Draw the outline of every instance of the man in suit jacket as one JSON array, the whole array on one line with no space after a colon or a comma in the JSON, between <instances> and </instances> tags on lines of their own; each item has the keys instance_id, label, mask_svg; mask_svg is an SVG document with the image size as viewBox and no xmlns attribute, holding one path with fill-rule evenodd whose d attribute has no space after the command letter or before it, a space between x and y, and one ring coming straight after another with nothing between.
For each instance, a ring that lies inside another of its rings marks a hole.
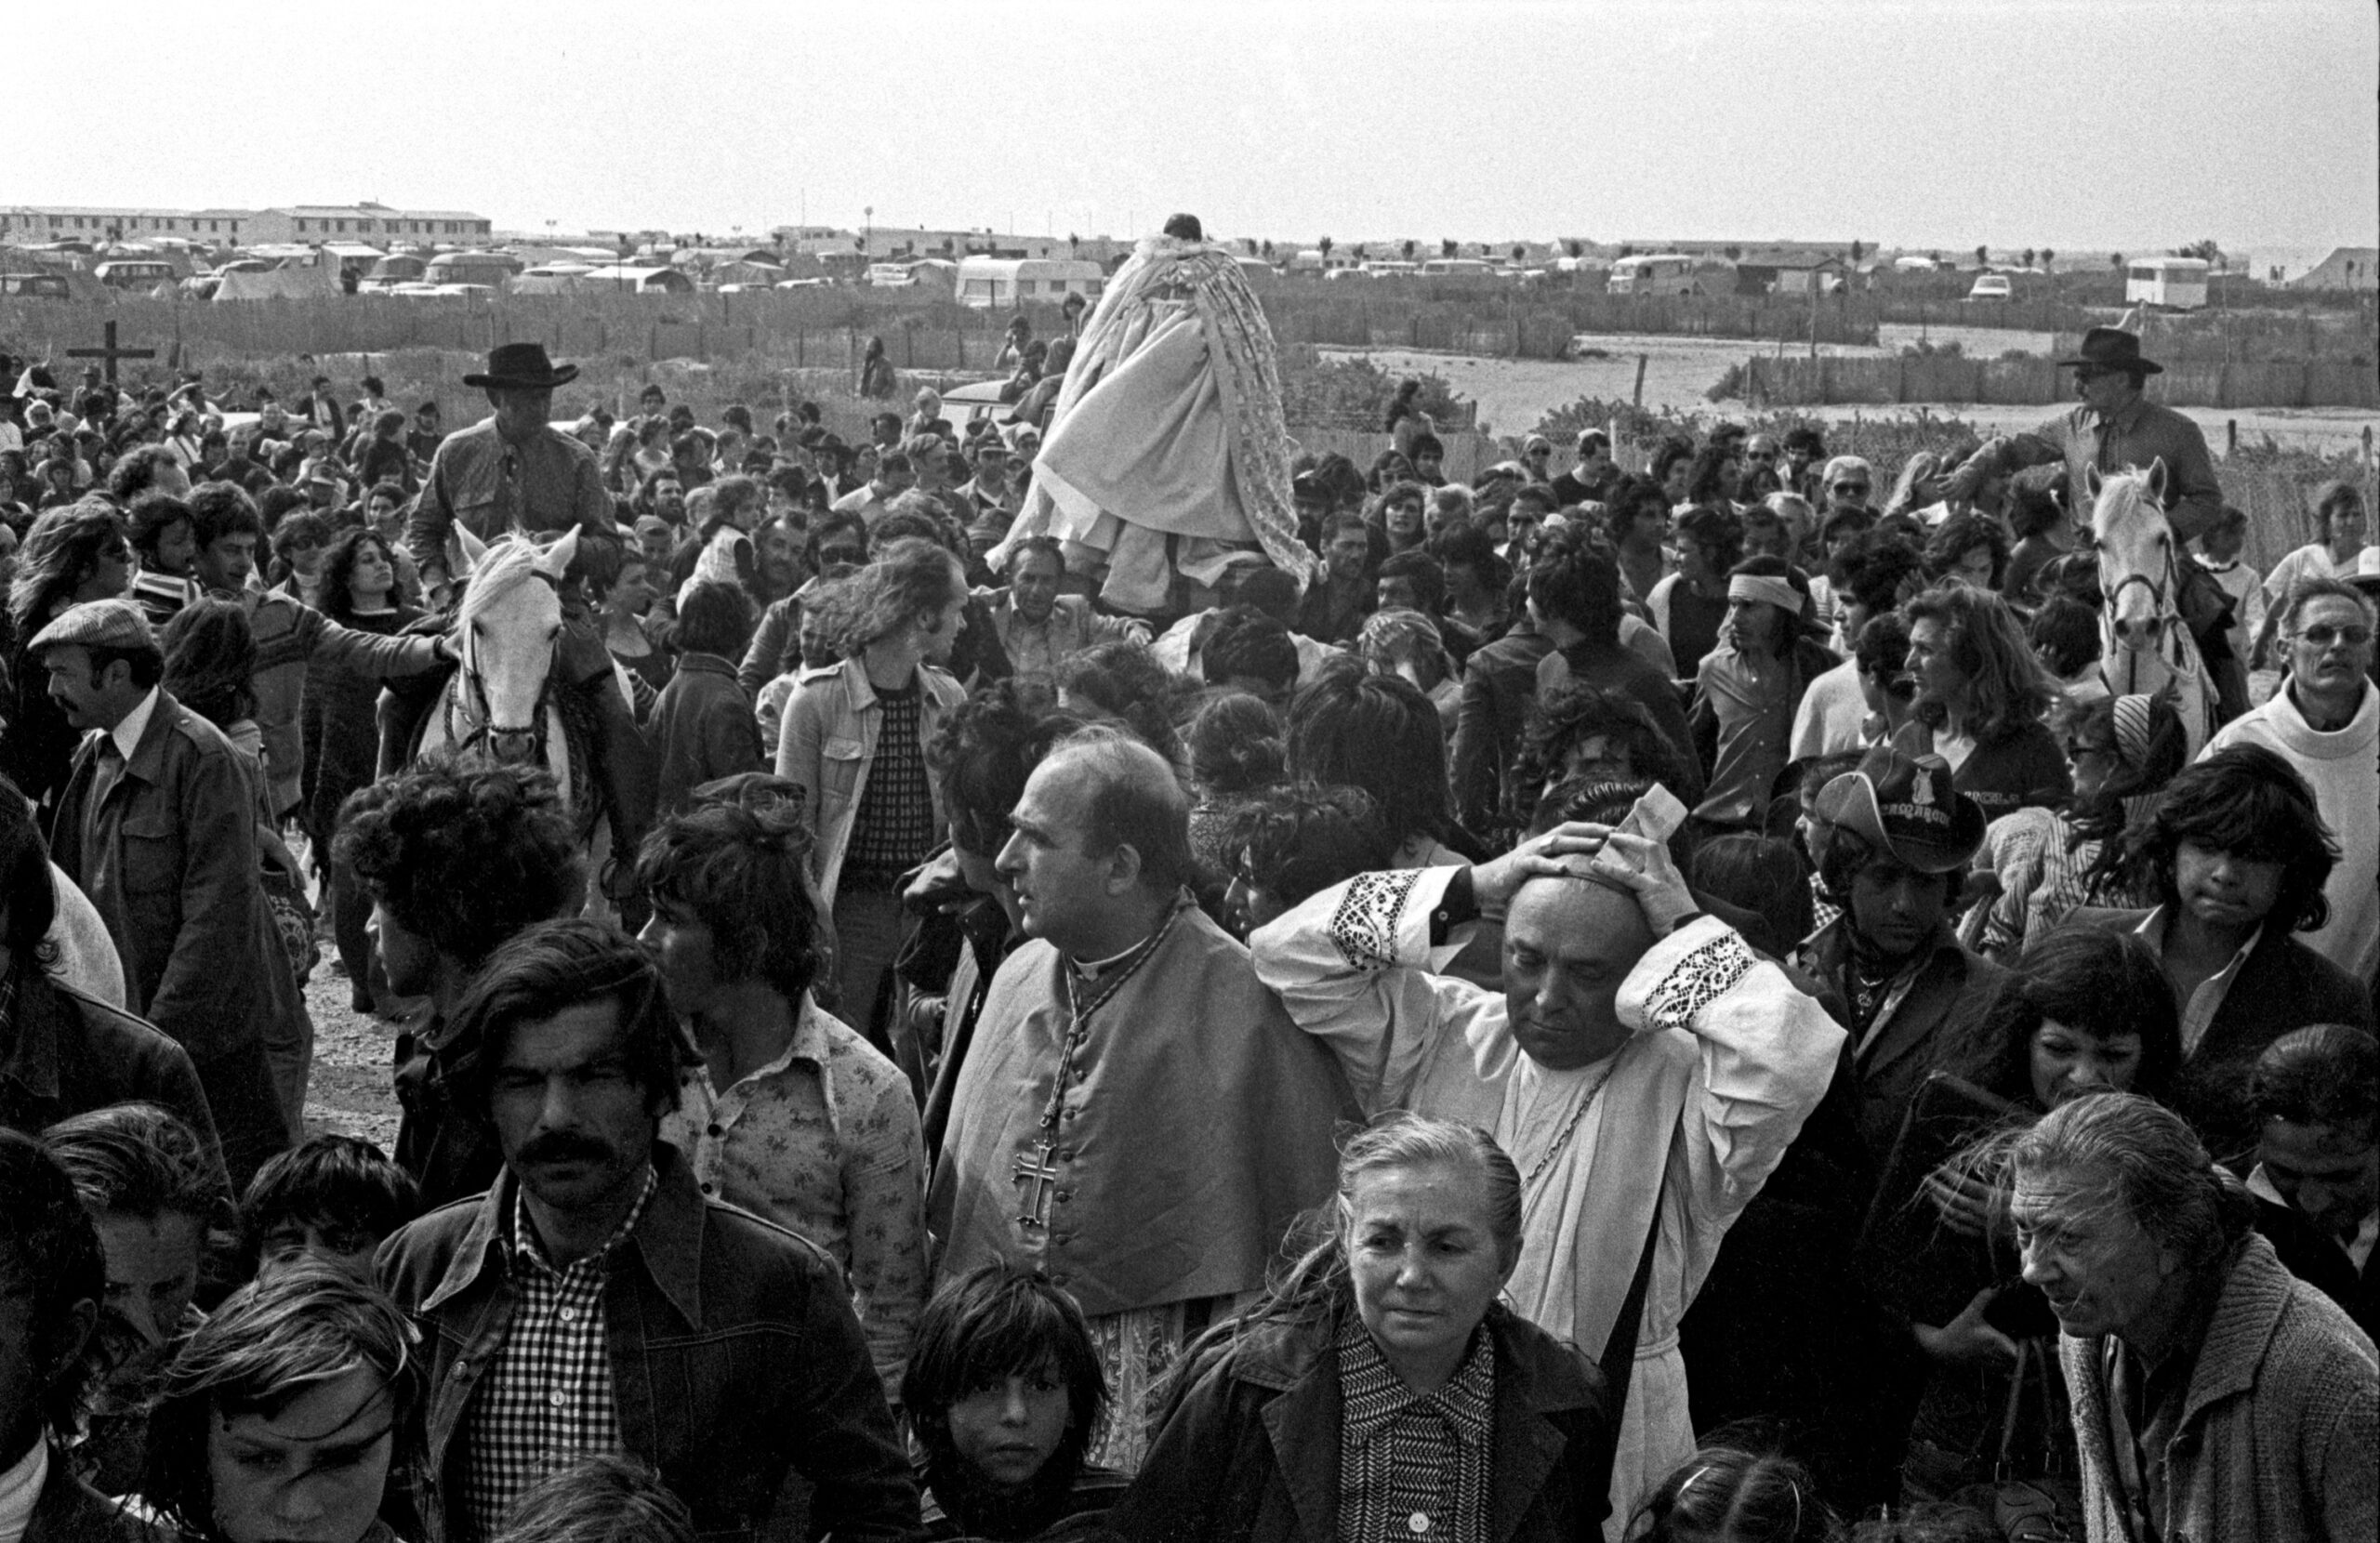
<instances>
[{"instance_id":1,"label":"man in suit jacket","mask_svg":"<svg viewBox=\"0 0 2380 1543\"><path fill-rule=\"evenodd\" d=\"M132 601L108 599L73 606L36 635L31 645L72 725L92 732L78 751L50 833L54 858L97 906L124 960L128 1009L154 1023L188 1051L205 1093L235 1190L289 1140L290 1128L269 1077L265 1031L302 1009L260 886L253 784L231 741L161 689L164 658L145 616Z\"/></svg>"}]
</instances>

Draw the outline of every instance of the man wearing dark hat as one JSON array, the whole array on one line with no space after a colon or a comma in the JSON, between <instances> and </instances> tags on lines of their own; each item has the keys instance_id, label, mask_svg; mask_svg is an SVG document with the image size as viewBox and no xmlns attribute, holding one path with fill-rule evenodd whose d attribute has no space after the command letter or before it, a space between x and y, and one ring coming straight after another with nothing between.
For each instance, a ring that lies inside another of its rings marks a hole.
<instances>
[{"instance_id":1,"label":"man wearing dark hat","mask_svg":"<svg viewBox=\"0 0 2380 1543\"><path fill-rule=\"evenodd\" d=\"M2088 329L2077 356L2057 362L2073 372L2080 405L2035 431L1991 440L1949 474L1941 491L1953 503L1970 499L1986 484L2030 467L2062 462L2069 476L2069 507L2086 518L2096 495L2090 478L2162 462L2164 512L2178 542L2198 539L2222 518L2223 495L2203 434L2189 417L2145 398L2145 380L2163 367L2142 354L2137 336L2116 327ZM2234 655L2225 636L2230 620L2228 596L2196 563L2184 562L2175 602L2209 666L2220 693L2219 716L2228 720L2248 706L2244 664Z\"/></svg>"},{"instance_id":2,"label":"man wearing dark hat","mask_svg":"<svg viewBox=\"0 0 2380 1543\"><path fill-rule=\"evenodd\" d=\"M449 436L439 447L407 530L407 542L433 600L442 604L450 597L449 537L458 521L484 542L516 528L532 534L559 534L577 525L587 534L613 535L613 509L595 455L577 440L550 426L553 390L576 376L575 365L553 365L540 343L511 343L493 349L486 372L465 376L464 384L484 389L494 409L489 418Z\"/></svg>"},{"instance_id":3,"label":"man wearing dark hat","mask_svg":"<svg viewBox=\"0 0 2380 1543\"><path fill-rule=\"evenodd\" d=\"M47 675L47 691L75 728L91 732L78 751L50 831L51 856L99 908L125 965L127 1008L181 1045L196 1069L235 1188L289 1141L290 1128L269 1072L266 1043L302 1021L302 1007L259 882L256 793L241 755L220 731L162 689L164 656L143 613L129 600L102 600L74 605L35 634L29 648Z\"/></svg>"},{"instance_id":4,"label":"man wearing dark hat","mask_svg":"<svg viewBox=\"0 0 2380 1543\"><path fill-rule=\"evenodd\" d=\"M616 550L623 543L594 451L550 424L553 390L577 376L575 365L553 365L540 343L510 343L491 351L487 372L465 376L465 384L484 389L494 410L489 417L447 438L438 448L407 527L407 540L426 590L442 609L455 596L447 549L457 521L483 542L515 530L536 536L580 529L582 554L595 542ZM613 664L574 575L563 585L564 628L554 665L559 679L579 695L590 731L590 747L617 850L632 851L653 817L654 760L613 679ZM419 692L383 706L383 758L408 741L429 696Z\"/></svg>"},{"instance_id":5,"label":"man wearing dark hat","mask_svg":"<svg viewBox=\"0 0 2380 1543\"><path fill-rule=\"evenodd\" d=\"M1840 998L1839 1020L1851 1031L1861 1135L1873 1159L1882 1164L1925 1075L1944 1063L1947 1037L1961 998L1989 991L2006 972L1964 949L1949 926L1968 865L1981 843L1988 824L1980 805L1954 789L1952 769L1937 756L1912 757L1883 745L1821 789L1811 814L1820 889L1843 913L1798 950L1796 962Z\"/></svg>"}]
</instances>

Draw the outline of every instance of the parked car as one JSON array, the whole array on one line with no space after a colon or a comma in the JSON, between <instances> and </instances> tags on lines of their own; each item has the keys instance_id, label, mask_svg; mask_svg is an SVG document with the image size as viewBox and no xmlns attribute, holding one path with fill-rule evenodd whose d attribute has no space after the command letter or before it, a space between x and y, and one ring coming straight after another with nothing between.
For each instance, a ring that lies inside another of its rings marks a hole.
<instances>
[{"instance_id":1,"label":"parked car","mask_svg":"<svg viewBox=\"0 0 2380 1543\"><path fill-rule=\"evenodd\" d=\"M62 275L45 272L0 274L0 297L13 297L66 299L71 297L68 283Z\"/></svg>"},{"instance_id":2,"label":"parked car","mask_svg":"<svg viewBox=\"0 0 2380 1543\"><path fill-rule=\"evenodd\" d=\"M1965 298L1971 302L2009 301L2013 297L2012 284L2008 276L2001 273L1986 272L1977 277Z\"/></svg>"}]
</instances>

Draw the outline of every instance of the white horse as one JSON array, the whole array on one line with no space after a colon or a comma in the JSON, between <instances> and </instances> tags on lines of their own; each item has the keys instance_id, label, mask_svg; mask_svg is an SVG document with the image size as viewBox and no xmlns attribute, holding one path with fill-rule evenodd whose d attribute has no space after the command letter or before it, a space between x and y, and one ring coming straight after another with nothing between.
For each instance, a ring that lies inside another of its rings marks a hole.
<instances>
[{"instance_id":1,"label":"white horse","mask_svg":"<svg viewBox=\"0 0 2380 1543\"><path fill-rule=\"evenodd\" d=\"M2095 496L2091 521L2102 597L2100 676L2110 693L2162 695L2185 725L2188 757L2194 759L2209 736L2215 710L2215 691L2197 645L2176 609L2183 564L2194 560L2182 551L2162 509L2165 470L2161 458L2145 470L2130 468L2102 480L2095 468L2086 471L2085 484Z\"/></svg>"},{"instance_id":2,"label":"white horse","mask_svg":"<svg viewBox=\"0 0 2380 1543\"><path fill-rule=\"evenodd\" d=\"M563 621L559 587L577 547L577 530L541 548L516 532L483 545L458 524L456 529L469 574L453 627L459 666L423 724L416 753L478 752L502 763L544 765L554 776L565 807L580 811L584 759L575 768L571 739L555 695L555 658Z\"/></svg>"}]
</instances>

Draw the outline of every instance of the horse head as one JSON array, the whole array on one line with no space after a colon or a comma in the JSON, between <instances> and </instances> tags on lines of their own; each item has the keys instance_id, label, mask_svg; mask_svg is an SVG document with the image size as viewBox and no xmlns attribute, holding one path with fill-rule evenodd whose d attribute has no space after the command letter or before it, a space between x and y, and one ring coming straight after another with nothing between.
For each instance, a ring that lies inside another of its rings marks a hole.
<instances>
[{"instance_id":1,"label":"horse head","mask_svg":"<svg viewBox=\"0 0 2380 1543\"><path fill-rule=\"evenodd\" d=\"M559 585L576 550L576 529L542 549L517 533L490 544L472 569L456 618L462 686L477 716L490 753L501 762L532 762L539 756L549 684L562 620Z\"/></svg>"},{"instance_id":2,"label":"horse head","mask_svg":"<svg viewBox=\"0 0 2380 1543\"><path fill-rule=\"evenodd\" d=\"M2092 530L2106 614L2117 643L2134 652L2157 648L2168 625L2178 625L2175 604L2181 558L2162 506L2166 472L2161 458L2145 470L2131 468L2101 480L2096 468L2086 470L2085 486L2093 494Z\"/></svg>"}]
</instances>

